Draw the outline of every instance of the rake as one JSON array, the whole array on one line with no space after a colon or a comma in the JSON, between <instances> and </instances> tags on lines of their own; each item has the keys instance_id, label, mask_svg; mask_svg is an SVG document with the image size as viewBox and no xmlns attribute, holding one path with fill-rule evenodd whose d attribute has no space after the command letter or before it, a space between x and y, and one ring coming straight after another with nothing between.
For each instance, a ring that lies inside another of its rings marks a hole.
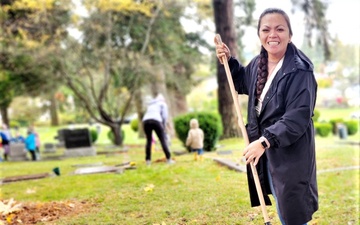
<instances>
[{"instance_id":1,"label":"rake","mask_svg":"<svg viewBox=\"0 0 360 225\"><path fill-rule=\"evenodd\" d=\"M222 60L224 65L227 78L231 92L232 97L235 107L238 119L238 124L241 130L245 143L246 146L250 145L249 144L249 140L248 136L243 120L242 114L240 109L240 105L238 100L237 93L234 86L231 74L226 56L223 56ZM265 200L264 200L262 191L259 179L256 168L253 162L250 162L250 165L254 179L256 188L260 203L265 225L271 225L267 212L266 207ZM216 34L215 39L215 44L222 45L222 42L220 34Z\"/></svg>"}]
</instances>

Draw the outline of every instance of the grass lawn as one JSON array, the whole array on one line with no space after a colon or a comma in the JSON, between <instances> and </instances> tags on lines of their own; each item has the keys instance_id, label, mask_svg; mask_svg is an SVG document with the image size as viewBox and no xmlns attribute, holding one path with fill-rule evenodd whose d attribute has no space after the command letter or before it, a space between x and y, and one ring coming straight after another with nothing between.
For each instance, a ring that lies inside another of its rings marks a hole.
<instances>
[{"instance_id":1,"label":"grass lawn","mask_svg":"<svg viewBox=\"0 0 360 225\"><path fill-rule=\"evenodd\" d=\"M162 162L146 166L144 162L144 139L139 138L126 124L123 128L125 132L124 146L128 147L128 152L120 154L110 154L124 148L112 146L107 137L108 128L102 126L100 135L96 144L97 156L89 157L65 158L55 160L54 156L63 155L63 149L58 149L57 154L42 154L42 160L35 162L0 162L0 177L4 177L43 173L52 173L53 168L59 167L61 175L40 179L1 184L0 198L5 201L12 198L16 201L25 205L33 203L37 209L43 208L47 204L61 203L66 205L54 205L38 216L44 220L36 224L91 224L156 225L187 225L210 224L218 225L237 224L242 225L263 224L261 208L250 208L246 174L233 171L214 162L212 157L225 157L241 163L241 150L244 146L242 139L231 139L223 140L218 143L218 150L233 150L231 155L218 155L214 152L206 154L206 158L201 162L193 160L193 156L189 154L179 156L172 154L176 161L176 165L168 165ZM341 140L336 136L316 139L319 199L320 207L309 224L314 225L340 224L353 225L359 224L360 173L358 167L360 166L359 145L349 144L353 142L359 142L359 132L354 136L349 136L347 140ZM122 173L104 173L84 175L75 175L76 166L84 164L98 164L114 166L129 161L136 162L136 169L126 170ZM354 109L320 109L320 120L342 117L347 120ZM57 130L65 127L37 127L42 143L56 143ZM280 225L276 212L275 206L268 206L267 210L273 225ZM172 139L171 152L184 151L182 144L176 139ZM45 219L65 207L70 208L69 212L58 216L50 222ZM153 160L160 159L165 156L157 145L158 150L153 153ZM8 214L6 222L0 220L0 224L23 224L12 220ZM94 129L96 127L84 124L75 126ZM353 167L358 169L347 169ZM332 169L344 168L340 170Z\"/></svg>"},{"instance_id":2,"label":"grass lawn","mask_svg":"<svg viewBox=\"0 0 360 225\"><path fill-rule=\"evenodd\" d=\"M234 154L226 155L218 155L214 152L206 154L206 158L201 162L193 160L193 156L189 154L179 156L173 155L176 161L175 165L168 165L162 162L146 166L144 162L144 140L131 133L130 127L125 126L126 132L125 145L129 147L128 152L121 154L98 154L92 157L69 158L58 160L45 160L48 155L42 154L43 160L35 162L6 162L0 163L1 177L51 172L54 167L60 167L61 175L35 180L22 181L3 184L1 188L1 199L13 199L18 202L25 203L36 202L40 206L49 202L69 202L74 201L91 203L91 207L76 214L63 215L56 220L51 222L42 221L37 224L118 224L129 225L146 224L150 225L161 224L167 225L174 224L190 225L205 224L242 224L247 225L264 224L260 208L250 208L246 174L230 170L213 162L212 157L226 157L238 161L244 144L240 139L230 139L219 142L219 150L232 150ZM339 224L354 225L359 224L359 169L332 171L328 169L355 166L359 166L359 145L351 145L335 136L324 138L317 138L317 161L320 210L315 213L311 225ZM122 174L114 173L106 173L86 175L75 175L76 165L85 164L91 164L115 165L133 160L136 164L136 169L126 170ZM104 136L107 130L103 129L96 148L98 153L120 150L120 147L108 148L109 144ZM38 128L43 142L54 142L53 138L56 134L56 128ZM275 206L269 206L267 210L273 225L280 224L277 217ZM171 146L172 152L184 150L178 140L174 140ZM159 149L153 153L153 160L165 157ZM350 140L359 140L359 133L354 137L349 137ZM63 154L60 148L58 154ZM77 206L73 206L75 212Z\"/></svg>"}]
</instances>

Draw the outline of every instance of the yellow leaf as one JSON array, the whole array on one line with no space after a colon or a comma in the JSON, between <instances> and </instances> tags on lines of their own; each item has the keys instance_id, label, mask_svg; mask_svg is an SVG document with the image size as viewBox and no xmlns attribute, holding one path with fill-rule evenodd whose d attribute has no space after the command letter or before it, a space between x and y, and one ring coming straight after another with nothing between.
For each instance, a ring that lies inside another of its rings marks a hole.
<instances>
[{"instance_id":1,"label":"yellow leaf","mask_svg":"<svg viewBox=\"0 0 360 225\"><path fill-rule=\"evenodd\" d=\"M15 216L15 214L11 214L6 217L6 221L10 224L12 224L12 220Z\"/></svg>"},{"instance_id":2,"label":"yellow leaf","mask_svg":"<svg viewBox=\"0 0 360 225\"><path fill-rule=\"evenodd\" d=\"M14 2L13 7L16 9L30 9L42 11L48 10L53 8L55 4L55 0L18 0Z\"/></svg>"},{"instance_id":3,"label":"yellow leaf","mask_svg":"<svg viewBox=\"0 0 360 225\"><path fill-rule=\"evenodd\" d=\"M148 192L152 192L155 186L152 184L147 185L144 189L144 191Z\"/></svg>"}]
</instances>

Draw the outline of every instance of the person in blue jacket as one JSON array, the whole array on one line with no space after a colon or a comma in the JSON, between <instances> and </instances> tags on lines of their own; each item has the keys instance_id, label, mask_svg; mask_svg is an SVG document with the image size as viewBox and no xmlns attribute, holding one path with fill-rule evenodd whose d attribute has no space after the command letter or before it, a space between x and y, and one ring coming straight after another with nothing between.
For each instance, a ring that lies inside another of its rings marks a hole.
<instances>
[{"instance_id":1,"label":"person in blue jacket","mask_svg":"<svg viewBox=\"0 0 360 225\"><path fill-rule=\"evenodd\" d=\"M34 133L29 130L28 129L27 136L25 139L25 147L29 152L31 155L31 157L32 161L36 161L36 137Z\"/></svg>"},{"instance_id":2,"label":"person in blue jacket","mask_svg":"<svg viewBox=\"0 0 360 225\"><path fill-rule=\"evenodd\" d=\"M266 204L271 204L268 194L272 194L276 203L279 219L283 225L296 225L307 224L312 218L313 213L318 210L318 193L316 171L315 144L313 118L317 92L317 85L314 75L313 65L310 59L291 42L292 32L289 17L283 10L275 8L265 9L261 15L258 22L257 32L261 43L261 52L247 66L243 66L238 60L232 57L229 49L226 44L216 43L216 53L220 63L224 63L221 58L225 55L228 61L236 91L240 94L248 95L247 131L250 143L244 150L243 154L248 164L248 183L250 195L251 205L256 206L260 205L249 163L253 162L257 169Z\"/></svg>"},{"instance_id":3,"label":"person in blue jacket","mask_svg":"<svg viewBox=\"0 0 360 225\"><path fill-rule=\"evenodd\" d=\"M4 161L7 161L10 153L10 142L12 138L10 130L6 124L2 124L2 129L0 131L1 143L4 150L3 157L4 155Z\"/></svg>"}]
</instances>

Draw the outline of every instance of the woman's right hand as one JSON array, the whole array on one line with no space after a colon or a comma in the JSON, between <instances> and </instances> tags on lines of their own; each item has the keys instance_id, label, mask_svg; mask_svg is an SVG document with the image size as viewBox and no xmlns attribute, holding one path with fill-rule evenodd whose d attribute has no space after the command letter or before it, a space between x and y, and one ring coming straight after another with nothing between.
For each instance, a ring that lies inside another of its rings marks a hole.
<instances>
[{"instance_id":1,"label":"woman's right hand","mask_svg":"<svg viewBox=\"0 0 360 225\"><path fill-rule=\"evenodd\" d=\"M214 42L215 42L216 51L216 55L219 60L221 64L224 64L223 59L224 55L226 57L226 61L227 59L228 61L231 56L230 51L227 45L223 43L218 43L218 41L215 36Z\"/></svg>"}]
</instances>

